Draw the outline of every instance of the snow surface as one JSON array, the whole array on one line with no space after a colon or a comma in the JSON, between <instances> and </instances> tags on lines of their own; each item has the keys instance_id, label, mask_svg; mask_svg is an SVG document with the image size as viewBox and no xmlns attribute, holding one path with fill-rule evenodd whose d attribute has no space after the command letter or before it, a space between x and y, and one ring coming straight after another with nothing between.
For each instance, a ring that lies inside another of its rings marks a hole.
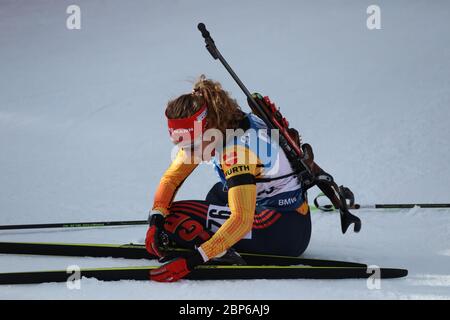
<instances>
[{"instance_id":1,"label":"snow surface","mask_svg":"<svg viewBox=\"0 0 450 320\"><path fill-rule=\"evenodd\" d=\"M366 9L373 1L197 1L76 1L82 11L82 30L70 31L65 28L66 9L73 1L26 1L0 0L0 224L10 224L145 219L159 178L169 163L171 146L167 137L163 110L168 99L191 90L191 81L201 73L218 80L246 108L245 97L220 64L211 58L196 27L198 22L205 22L220 50L250 90L270 95L291 122L314 147L317 160L339 183L352 187L359 203L449 202L450 116L450 3L446 1L376 1L381 8L382 29L371 31L366 28ZM84 278L80 290L68 290L64 284L0 286L1 299L169 299L450 299L450 210L415 209L390 211L362 210L357 212L364 223L360 234L340 234L338 214L313 213L313 240L304 256L355 261L387 267L409 268L408 278L382 281L380 290L369 290L364 280L319 281L315 280L191 282L187 281L171 284L126 281L113 283ZM145 226L67 230L1 231L0 241L41 241L115 243L144 242ZM46 257L0 255L0 272L64 268L75 263L83 267L149 265L145 260ZM178 194L178 199L202 199L217 179L211 168L206 165L195 171ZM319 191L312 189L311 198Z\"/></svg>"}]
</instances>

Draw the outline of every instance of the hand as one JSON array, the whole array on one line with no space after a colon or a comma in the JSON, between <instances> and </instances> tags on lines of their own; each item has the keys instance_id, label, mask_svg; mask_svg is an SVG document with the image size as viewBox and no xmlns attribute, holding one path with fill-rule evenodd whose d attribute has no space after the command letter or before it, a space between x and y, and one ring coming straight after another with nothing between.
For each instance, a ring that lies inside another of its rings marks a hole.
<instances>
[{"instance_id":1,"label":"hand","mask_svg":"<svg viewBox=\"0 0 450 320\"><path fill-rule=\"evenodd\" d=\"M202 256L198 250L195 250L191 256L184 258L178 258L154 270L150 270L150 280L161 282L174 282L179 280L187 275L197 266L205 262Z\"/></svg>"},{"instance_id":2,"label":"hand","mask_svg":"<svg viewBox=\"0 0 450 320\"><path fill-rule=\"evenodd\" d=\"M158 211L151 211L148 219L149 221L149 228L146 234L145 246L147 251L152 255L159 257L163 256L159 248L160 244L160 234L163 229L164 225L164 217L162 213Z\"/></svg>"}]
</instances>

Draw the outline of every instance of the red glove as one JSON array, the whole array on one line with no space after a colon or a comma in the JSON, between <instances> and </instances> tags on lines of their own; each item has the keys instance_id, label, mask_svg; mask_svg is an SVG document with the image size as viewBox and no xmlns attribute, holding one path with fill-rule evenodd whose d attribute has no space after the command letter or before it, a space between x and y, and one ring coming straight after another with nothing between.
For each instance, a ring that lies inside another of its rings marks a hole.
<instances>
[{"instance_id":1,"label":"red glove","mask_svg":"<svg viewBox=\"0 0 450 320\"><path fill-rule=\"evenodd\" d=\"M161 282L174 282L179 280L187 275L197 266L205 262L199 251L195 249L195 252L190 256L186 258L178 258L154 270L150 270L150 280Z\"/></svg>"},{"instance_id":2,"label":"red glove","mask_svg":"<svg viewBox=\"0 0 450 320\"><path fill-rule=\"evenodd\" d=\"M160 244L160 234L163 229L164 225L164 217L161 213L156 211L151 211L149 218L149 222L150 226L146 234L145 246L147 251L152 255L159 257L163 256L159 248Z\"/></svg>"}]
</instances>

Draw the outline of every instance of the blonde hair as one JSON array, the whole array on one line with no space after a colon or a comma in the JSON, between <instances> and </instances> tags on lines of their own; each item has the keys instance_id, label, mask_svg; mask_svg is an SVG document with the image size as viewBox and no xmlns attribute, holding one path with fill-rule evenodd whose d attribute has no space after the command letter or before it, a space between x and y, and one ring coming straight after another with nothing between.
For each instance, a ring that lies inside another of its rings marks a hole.
<instances>
[{"instance_id":1,"label":"blonde hair","mask_svg":"<svg viewBox=\"0 0 450 320\"><path fill-rule=\"evenodd\" d=\"M206 79L205 75L201 75L195 83L191 94L184 94L173 100L169 101L166 110L166 116L170 119L177 119L190 117L202 108L206 104L208 109L207 118L207 129L214 128L219 129L224 135L226 129L236 129L240 121L244 118L244 114L241 109L236 100L231 98L230 94L224 90L219 82L210 79Z\"/></svg>"}]
</instances>

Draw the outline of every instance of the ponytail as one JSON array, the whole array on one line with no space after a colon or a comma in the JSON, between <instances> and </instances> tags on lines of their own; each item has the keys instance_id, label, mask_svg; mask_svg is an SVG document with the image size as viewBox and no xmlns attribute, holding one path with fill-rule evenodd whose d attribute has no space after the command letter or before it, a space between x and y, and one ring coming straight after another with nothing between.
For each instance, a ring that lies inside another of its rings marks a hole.
<instances>
[{"instance_id":1,"label":"ponytail","mask_svg":"<svg viewBox=\"0 0 450 320\"><path fill-rule=\"evenodd\" d=\"M226 129L236 129L240 121L244 118L244 114L235 99L232 99L229 93L223 89L220 83L210 79L206 79L205 75L201 75L195 83L191 94L185 94L169 102L166 111L167 118L174 119L185 118L193 115L206 103L208 109L207 120L207 128L212 128L219 129L224 135Z\"/></svg>"}]
</instances>

